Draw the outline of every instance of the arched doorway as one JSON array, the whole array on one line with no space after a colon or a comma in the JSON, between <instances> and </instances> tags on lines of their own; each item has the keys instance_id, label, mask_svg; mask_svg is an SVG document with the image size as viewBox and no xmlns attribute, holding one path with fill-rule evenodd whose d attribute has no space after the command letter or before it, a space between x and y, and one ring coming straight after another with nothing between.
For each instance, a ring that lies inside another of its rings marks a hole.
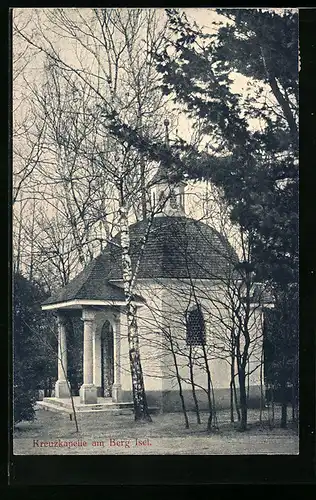
<instances>
[{"instance_id":1,"label":"arched doorway","mask_svg":"<svg viewBox=\"0 0 316 500\"><path fill-rule=\"evenodd\" d=\"M101 382L102 392L103 397L112 397L112 386L114 382L114 350L113 329L108 319L104 324L102 328L101 335Z\"/></svg>"}]
</instances>

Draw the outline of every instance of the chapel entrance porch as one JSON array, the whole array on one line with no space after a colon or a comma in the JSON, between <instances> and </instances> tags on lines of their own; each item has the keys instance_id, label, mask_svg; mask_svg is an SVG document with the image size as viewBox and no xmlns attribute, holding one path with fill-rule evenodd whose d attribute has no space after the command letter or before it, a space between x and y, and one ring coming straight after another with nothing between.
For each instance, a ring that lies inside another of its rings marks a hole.
<instances>
[{"instance_id":1,"label":"chapel entrance porch","mask_svg":"<svg viewBox=\"0 0 316 500\"><path fill-rule=\"evenodd\" d=\"M107 306L73 307L73 305L63 304L63 308L54 307L58 328L58 352L57 356L58 376L55 386L55 398L44 398L40 406L46 405L48 409L52 409L51 404L60 408L68 408L71 403L70 392L80 412L82 404L87 406L94 405L107 407L111 403L118 404L121 400L121 361L120 357L121 337L121 304L114 304ZM74 359L79 370L79 379L76 377L80 387L78 395L78 383L74 385L70 380L74 367ZM73 348L70 332L74 332L72 320L77 317L80 329L71 334L76 337L76 349Z\"/></svg>"},{"instance_id":2,"label":"chapel entrance porch","mask_svg":"<svg viewBox=\"0 0 316 500\"><path fill-rule=\"evenodd\" d=\"M58 378L55 385L55 397L45 397L37 403L38 407L47 410L67 414L72 417L74 413L85 413L106 412L112 415L120 415L133 414L134 406L131 393L126 395L122 389L121 378L126 392L127 379L126 372L128 368L122 361L128 352L127 337L127 318L125 310L125 301L97 301L93 304L82 301L67 301L61 304L41 306L45 310L53 310L57 319L58 331L58 356L57 353ZM70 377L75 360L80 369L79 374L74 383L70 383ZM149 406L149 413L157 413L161 408L157 406ZM74 325L73 321L77 322L77 329L69 327ZM137 302L138 307L142 306L144 302ZM72 345L75 339L76 349Z\"/></svg>"}]
</instances>

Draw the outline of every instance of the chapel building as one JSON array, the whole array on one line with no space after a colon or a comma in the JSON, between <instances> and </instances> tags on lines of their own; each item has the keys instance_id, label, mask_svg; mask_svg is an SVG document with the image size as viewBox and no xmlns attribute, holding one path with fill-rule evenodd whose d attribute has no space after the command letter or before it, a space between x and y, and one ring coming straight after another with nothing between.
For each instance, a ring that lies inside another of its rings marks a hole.
<instances>
[{"instance_id":1,"label":"chapel building","mask_svg":"<svg viewBox=\"0 0 316 500\"><path fill-rule=\"evenodd\" d=\"M137 320L139 332L140 353L148 405L164 411L180 411L179 380L188 411L193 408L192 383L201 409L207 409L207 391L209 376L211 376L213 398L217 408L229 408L232 371L232 333L235 326L232 319L232 301L234 286L238 286L238 256L226 238L206 223L185 216L185 182L170 183L168 168L161 164L152 182L151 203L156 208L163 200L163 207L152 219L134 223L129 227L132 268L136 272L134 302L137 307ZM79 393L81 405L96 405L105 400L118 404L132 403L132 395L125 297L123 288L120 234L117 234L101 253L70 282L41 305L44 311L54 312L58 320L58 376L55 387L55 399L69 399L68 375L69 367L67 323L71 317L81 317L82 335L78 358L82 364L82 378ZM252 307L250 355L247 370L247 385L250 406L260 400L260 368L262 356L262 309L255 301ZM142 245L144 235L148 229L150 223L146 245Z\"/></svg>"}]
</instances>

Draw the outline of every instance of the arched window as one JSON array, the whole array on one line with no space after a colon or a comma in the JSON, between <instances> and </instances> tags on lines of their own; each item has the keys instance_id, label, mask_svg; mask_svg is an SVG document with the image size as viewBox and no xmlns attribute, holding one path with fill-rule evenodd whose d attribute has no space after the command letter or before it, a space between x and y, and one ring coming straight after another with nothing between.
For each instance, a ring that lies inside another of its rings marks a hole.
<instances>
[{"instance_id":1,"label":"arched window","mask_svg":"<svg viewBox=\"0 0 316 500\"><path fill-rule=\"evenodd\" d=\"M205 345L206 341L205 324L204 318L200 306L198 306L186 312L186 341L187 345L192 346L198 346Z\"/></svg>"}]
</instances>

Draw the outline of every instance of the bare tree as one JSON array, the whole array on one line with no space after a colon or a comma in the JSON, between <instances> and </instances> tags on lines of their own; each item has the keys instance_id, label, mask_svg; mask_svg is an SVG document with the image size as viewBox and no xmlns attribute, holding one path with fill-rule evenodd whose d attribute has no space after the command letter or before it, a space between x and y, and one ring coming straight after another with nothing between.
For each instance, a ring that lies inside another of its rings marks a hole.
<instances>
[{"instance_id":1,"label":"bare tree","mask_svg":"<svg viewBox=\"0 0 316 500\"><path fill-rule=\"evenodd\" d=\"M102 182L110 186L113 211L116 217L116 226L121 232L122 266L129 336L131 368L134 396L135 416L136 420L150 420L145 396L138 342L138 332L133 295L134 278L131 267L129 240L129 220L135 207L137 190L142 193L141 206L142 216L146 217L145 196L148 168L152 170L152 164L147 164L135 149L109 136L106 115L109 111L117 113L143 133L150 134L152 138L159 137L159 118L164 100L157 86L158 77L154 66L153 55L154 49L163 42L164 24L160 26L156 11L137 9L71 9L49 9L45 11L35 11L34 22L36 33L16 27L20 37L32 47L42 52L48 59L49 83L37 100L42 110L42 123L46 118L47 124L44 177L55 176L54 159L57 160L57 171L63 192L61 198L70 221L71 232L79 254L79 260L83 265L82 238L86 239L92 218L88 208L98 209L95 200L91 199L91 184L84 187L84 181L89 180L92 173ZM67 47L58 47L61 37L67 37ZM72 103L77 100L80 104L79 109ZM104 203L104 196L101 190L100 201ZM51 179L53 189L58 182ZM78 235L80 223L84 227ZM71 58L67 53L66 48L70 48ZM97 223L104 217L100 214Z\"/></svg>"},{"instance_id":2,"label":"bare tree","mask_svg":"<svg viewBox=\"0 0 316 500\"><path fill-rule=\"evenodd\" d=\"M11 141L13 164L13 191L12 202L14 203L19 197L22 186L27 188L30 183L30 178L34 175L41 157L42 149L42 141L45 131L45 122L40 129L36 123L36 113L26 85L28 75L32 74L32 62L36 57L40 50L22 41L18 34L20 30L25 30L32 29L32 21L30 12L23 10L14 10L12 14L12 33L13 37L12 64L12 102L13 106L12 121L12 132Z\"/></svg>"},{"instance_id":3,"label":"bare tree","mask_svg":"<svg viewBox=\"0 0 316 500\"><path fill-rule=\"evenodd\" d=\"M170 353L174 366L173 376L178 382L182 410L186 419L186 405L184 399L183 386L190 387L196 413L199 419L199 399L196 390L201 390L206 394L209 408L208 430L215 430L218 426L216 411L216 399L211 372L212 366L216 360L221 360L229 365L230 381L230 390L231 420L234 421L234 408L236 409L240 430L246 430L250 379L255 371L258 374L263 362L262 353L263 330L262 325L262 309L267 284L257 284L251 266L249 247L246 236L240 228L233 228L229 223L226 229L226 242L222 250L218 246L219 240L210 236L211 232L206 231L200 234L207 249L206 254L217 255L217 261L224 261L227 272L220 272L196 260L189 234L185 235L185 227L176 229L170 221L173 239L177 233L180 239L174 242L177 248L177 266L179 258L183 262L187 270L187 278L175 278L169 282L153 278L155 282L163 288L167 295L162 301L163 319L160 306L155 308L151 301L149 307L152 317L150 321L145 316L141 320L148 322L148 331L157 330L162 331L162 337L153 338L150 334L140 334L143 344L154 346L155 357ZM186 310L190 304L203 311L206 334L206 339L195 347L186 344L187 317ZM239 253L239 259L235 252L226 247L228 238ZM204 279L200 280L190 271L199 266L199 273ZM171 364L163 377L171 378ZM201 373L205 375L202 383ZM261 396L264 397L261 385ZM157 298L157 303L162 300ZM222 234L224 229L222 222Z\"/></svg>"}]
</instances>

